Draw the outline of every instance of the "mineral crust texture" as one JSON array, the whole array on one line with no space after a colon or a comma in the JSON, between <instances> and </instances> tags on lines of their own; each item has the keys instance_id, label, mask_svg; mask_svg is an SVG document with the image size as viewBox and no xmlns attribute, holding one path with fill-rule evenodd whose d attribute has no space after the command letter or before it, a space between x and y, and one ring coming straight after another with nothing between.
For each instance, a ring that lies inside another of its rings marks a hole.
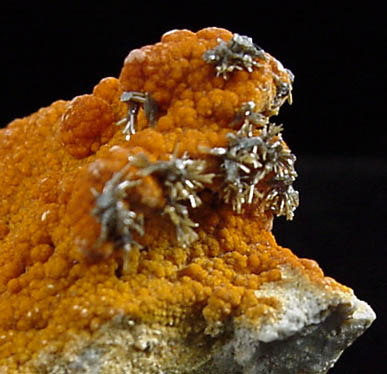
<instances>
[{"instance_id":1,"label":"mineral crust texture","mask_svg":"<svg viewBox=\"0 0 387 374\"><path fill-rule=\"evenodd\" d=\"M297 175L294 167L295 157L282 138L283 127L271 121L285 100L291 102L293 75L276 60L246 37L219 28L207 28L195 33L185 30L168 32L158 44L131 51L126 59L119 78L105 78L97 84L92 92L67 101L57 101L24 119L16 119L0 132L0 374L139 373L236 373L326 373L342 353L374 320L375 314L367 304L357 299L352 290L327 277L313 260L301 259L277 244L271 232L273 216L291 219L298 204L298 193L292 186Z\"/></svg>"}]
</instances>

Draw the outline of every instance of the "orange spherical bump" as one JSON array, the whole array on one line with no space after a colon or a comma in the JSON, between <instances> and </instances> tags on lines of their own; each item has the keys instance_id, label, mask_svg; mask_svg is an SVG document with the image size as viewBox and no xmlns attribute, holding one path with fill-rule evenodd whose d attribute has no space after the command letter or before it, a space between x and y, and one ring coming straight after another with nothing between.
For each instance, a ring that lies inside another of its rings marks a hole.
<instances>
[{"instance_id":1,"label":"orange spherical bump","mask_svg":"<svg viewBox=\"0 0 387 374\"><path fill-rule=\"evenodd\" d=\"M7 283L7 287L10 292L12 293L16 293L20 291L21 290L21 286L19 280L17 278L13 278Z\"/></svg>"},{"instance_id":2,"label":"orange spherical bump","mask_svg":"<svg viewBox=\"0 0 387 374\"><path fill-rule=\"evenodd\" d=\"M168 151L165 137L157 131L151 128L147 128L133 135L131 139L131 144L133 147L137 146L152 154L157 158L159 158L163 155L169 152Z\"/></svg>"},{"instance_id":3,"label":"orange spherical bump","mask_svg":"<svg viewBox=\"0 0 387 374\"><path fill-rule=\"evenodd\" d=\"M197 32L197 36L201 39L209 40L215 43L218 38L219 38L225 41L229 41L232 38L233 34L229 31L225 29L216 27L209 27L200 30Z\"/></svg>"},{"instance_id":4,"label":"orange spherical bump","mask_svg":"<svg viewBox=\"0 0 387 374\"><path fill-rule=\"evenodd\" d=\"M69 266L67 261L66 259L59 256L56 256L47 262L45 267L46 271L46 275L47 277L55 279L64 278L67 276L69 270Z\"/></svg>"},{"instance_id":5,"label":"orange spherical bump","mask_svg":"<svg viewBox=\"0 0 387 374\"><path fill-rule=\"evenodd\" d=\"M54 250L52 246L48 244L40 244L32 248L30 256L31 258L32 263L40 262L43 263L47 261L48 259L52 254Z\"/></svg>"},{"instance_id":6,"label":"orange spherical bump","mask_svg":"<svg viewBox=\"0 0 387 374\"><path fill-rule=\"evenodd\" d=\"M187 276L193 279L198 281L202 281L206 278L208 274L199 264L195 263L192 263L185 268L181 271L181 275Z\"/></svg>"},{"instance_id":7,"label":"orange spherical bump","mask_svg":"<svg viewBox=\"0 0 387 374\"><path fill-rule=\"evenodd\" d=\"M59 130L60 138L68 152L73 156L77 158L82 158L94 153L99 149L100 145L106 143L112 136L115 130L112 125L114 121L114 114L109 104L104 99L91 95L83 95L75 98L68 104L62 117Z\"/></svg>"},{"instance_id":8,"label":"orange spherical bump","mask_svg":"<svg viewBox=\"0 0 387 374\"><path fill-rule=\"evenodd\" d=\"M9 229L6 223L1 221L0 219L0 240L4 239L7 235L9 233Z\"/></svg>"},{"instance_id":9,"label":"orange spherical bump","mask_svg":"<svg viewBox=\"0 0 387 374\"><path fill-rule=\"evenodd\" d=\"M117 121L121 119L125 116L127 111L127 107L125 103L120 100L121 96L123 92L122 88L118 79L113 77L103 78L94 88L93 91L93 95L102 99L110 105L112 110L114 114L114 120Z\"/></svg>"}]
</instances>

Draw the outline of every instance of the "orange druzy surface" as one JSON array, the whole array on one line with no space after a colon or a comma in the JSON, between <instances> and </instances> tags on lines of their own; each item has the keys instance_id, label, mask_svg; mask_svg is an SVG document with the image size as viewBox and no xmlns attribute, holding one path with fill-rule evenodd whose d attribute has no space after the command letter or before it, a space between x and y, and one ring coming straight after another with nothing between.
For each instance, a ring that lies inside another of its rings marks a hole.
<instances>
[{"instance_id":1,"label":"orange druzy surface","mask_svg":"<svg viewBox=\"0 0 387 374\"><path fill-rule=\"evenodd\" d=\"M151 177L133 191L133 200L146 213L145 236L136 238L143 249L133 248L129 255L127 273L120 273L121 258L108 243L97 250L92 246L99 234L100 224L90 213L95 200L90 188L101 190L105 182L127 162L128 155L143 153L153 160L166 160L178 144L179 155L187 152L193 157L207 157L198 150L199 146L211 148L225 146L230 124L243 103L253 100L258 111L270 115L272 101L277 92L272 72L289 82L289 76L268 53L262 67L253 72L235 71L227 80L216 76L214 68L202 59L203 53L217 44L217 37L228 41L233 35L226 30L211 28L194 33L187 31L177 31L165 35L160 43L132 51L125 61L120 78L106 78L95 87L93 93L77 97L70 102L58 101L26 118L14 120L0 133L0 364L16 368L47 347L53 351L60 351L64 343L79 333L91 333L119 313L148 321L177 324L192 314L209 325L231 316L253 319L272 306L272 300L258 300L253 293L264 283L279 280L281 276L278 266L285 263L302 270L318 282L327 282L318 266L297 258L288 250L277 245L270 231L272 219L271 213L256 215L253 211L238 215L228 205L217 201L216 193L219 188L216 183L202 194L203 205L192 214L198 225L198 240L185 249L175 243L173 226L158 211L165 203L160 184ZM150 127L143 109L138 110L137 131L128 141L115 123L126 115L126 104L119 100L123 91L149 92L159 106L156 125Z\"/></svg>"}]
</instances>

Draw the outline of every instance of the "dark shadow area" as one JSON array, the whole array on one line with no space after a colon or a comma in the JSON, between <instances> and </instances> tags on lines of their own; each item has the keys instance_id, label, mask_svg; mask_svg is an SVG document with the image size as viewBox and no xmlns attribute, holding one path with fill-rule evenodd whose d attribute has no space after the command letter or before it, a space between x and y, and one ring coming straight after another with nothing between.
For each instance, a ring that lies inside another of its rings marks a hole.
<instances>
[{"instance_id":1,"label":"dark shadow area","mask_svg":"<svg viewBox=\"0 0 387 374\"><path fill-rule=\"evenodd\" d=\"M387 181L387 166L384 160L367 158L316 158L300 156L296 166L299 176L295 184L300 193L300 207L296 210L294 220L289 222L280 217L275 220L273 231L279 244L292 249L298 256L315 259L327 275L352 288L360 299L367 301L374 309L378 317L371 328L351 347L343 355L331 373L355 373L378 372L379 363L376 357L382 357L387 348L384 337L387 327L384 317L387 313L386 296L386 258L384 245L387 217L386 207Z\"/></svg>"}]
</instances>

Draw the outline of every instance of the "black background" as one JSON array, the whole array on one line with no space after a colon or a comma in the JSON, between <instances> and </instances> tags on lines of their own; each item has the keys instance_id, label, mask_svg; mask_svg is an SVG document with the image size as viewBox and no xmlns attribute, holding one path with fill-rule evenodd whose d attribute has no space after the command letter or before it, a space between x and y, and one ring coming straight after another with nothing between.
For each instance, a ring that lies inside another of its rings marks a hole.
<instances>
[{"instance_id":1,"label":"black background","mask_svg":"<svg viewBox=\"0 0 387 374\"><path fill-rule=\"evenodd\" d=\"M25 116L58 99L67 99L89 92L100 79L107 76L118 76L124 59L131 49L158 42L164 32L177 28L198 29L210 26L224 27L234 32L252 37L255 42L278 59L295 74L294 105L284 105L277 121L285 125L284 138L298 158L297 165L299 176L295 185L300 192L301 204L292 223L280 218L276 220L274 230L278 243L292 249L297 255L316 259L328 275L353 288L358 297L370 303L378 315L377 321L343 356L330 373L374 373L385 371L384 357L386 353L386 267L385 252L387 172L385 148L387 144L384 117L386 77L385 70L385 52L387 44L384 10L371 1L346 6L338 2L305 5L301 2L238 1L197 3L187 2L118 2L110 1L101 5L84 2L76 7L62 1L49 6L36 2L14 5L0 5L1 83L0 127L15 118Z\"/></svg>"}]
</instances>

